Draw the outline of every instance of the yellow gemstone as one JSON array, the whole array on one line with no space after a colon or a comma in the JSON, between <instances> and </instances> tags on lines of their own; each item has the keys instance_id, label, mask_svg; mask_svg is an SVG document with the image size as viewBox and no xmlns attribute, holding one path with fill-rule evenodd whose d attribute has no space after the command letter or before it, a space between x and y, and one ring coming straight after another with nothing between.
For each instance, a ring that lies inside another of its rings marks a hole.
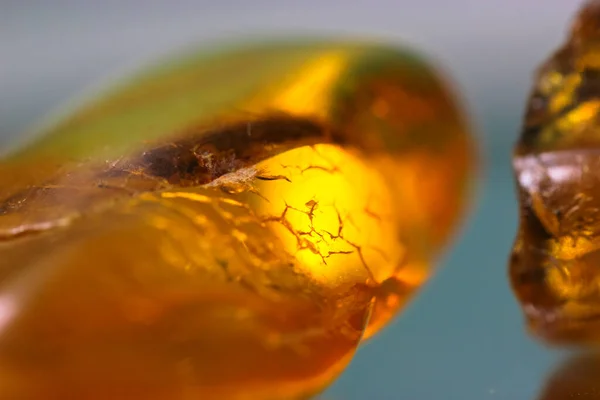
<instances>
[{"instance_id":1,"label":"yellow gemstone","mask_svg":"<svg viewBox=\"0 0 600 400\"><path fill-rule=\"evenodd\" d=\"M332 41L283 41L251 44L206 52L165 64L133 78L84 105L47 128L38 139L13 151L0 163L0 270L4 274L0 298L0 392L12 398L161 399L286 399L306 397L322 390L346 367L360 341L382 329L431 274L433 261L455 232L465 209L474 153L465 118L442 78L418 57L406 50L375 43Z\"/></svg>"},{"instance_id":2,"label":"yellow gemstone","mask_svg":"<svg viewBox=\"0 0 600 400\"><path fill-rule=\"evenodd\" d=\"M600 106L600 1L590 1L583 7L575 21L568 40L541 67L532 93L523 131L516 146L513 163L518 184L520 208L520 224L511 259L510 274L513 288L523 308L531 331L551 343L584 343L600 341L600 274L597 269L600 258L600 184L598 170L600 166L600 131L598 121Z\"/></svg>"}]
</instances>

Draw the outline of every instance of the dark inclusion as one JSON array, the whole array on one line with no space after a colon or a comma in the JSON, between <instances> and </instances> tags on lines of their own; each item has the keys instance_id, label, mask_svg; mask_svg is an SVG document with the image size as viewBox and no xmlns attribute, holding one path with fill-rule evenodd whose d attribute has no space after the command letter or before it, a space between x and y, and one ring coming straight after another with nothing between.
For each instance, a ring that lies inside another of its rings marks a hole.
<instances>
[{"instance_id":1,"label":"dark inclusion","mask_svg":"<svg viewBox=\"0 0 600 400\"><path fill-rule=\"evenodd\" d=\"M155 190L163 187L166 181L167 186L186 187L204 185L228 173L250 166L275 155L298 147L323 143L334 143L343 146L347 144L347 138L314 119L294 117L286 115L274 115L260 119L213 127L207 130L193 129L172 141L119 160L107 169L103 167L94 174L93 185L100 189L116 189L103 183L115 178L118 180L133 175L156 181ZM0 215L17 211L37 197L54 189L47 189L63 176L58 176L56 180L50 181L37 187L28 187L0 201ZM82 164L79 171L85 172L86 168L99 168ZM79 173L77 169L71 172Z\"/></svg>"},{"instance_id":2,"label":"dark inclusion","mask_svg":"<svg viewBox=\"0 0 600 400\"><path fill-rule=\"evenodd\" d=\"M251 165L282 152L297 147L319 143L335 142L341 144L342 138L313 120L281 116L256 121L244 122L201 133L200 135L186 135L184 139L143 152L139 159L132 160L132 164L138 166L146 175L165 180L174 185L191 186L206 184L223 175Z\"/></svg>"}]
</instances>

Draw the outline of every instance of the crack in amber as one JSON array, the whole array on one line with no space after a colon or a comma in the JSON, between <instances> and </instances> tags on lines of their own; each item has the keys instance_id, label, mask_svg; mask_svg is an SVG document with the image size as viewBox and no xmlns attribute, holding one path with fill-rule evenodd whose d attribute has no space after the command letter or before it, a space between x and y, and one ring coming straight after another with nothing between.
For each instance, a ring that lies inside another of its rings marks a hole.
<instances>
[{"instance_id":1,"label":"crack in amber","mask_svg":"<svg viewBox=\"0 0 600 400\"><path fill-rule=\"evenodd\" d=\"M432 273L434 260L454 233L466 204L466 189L473 165L473 147L463 115L440 76L409 52L382 45L354 42L317 41L256 44L198 56L148 72L62 118L35 141L6 156L0 166L0 397L39 399L303 399L324 389L345 367L359 344L385 326Z\"/></svg>"}]
</instances>

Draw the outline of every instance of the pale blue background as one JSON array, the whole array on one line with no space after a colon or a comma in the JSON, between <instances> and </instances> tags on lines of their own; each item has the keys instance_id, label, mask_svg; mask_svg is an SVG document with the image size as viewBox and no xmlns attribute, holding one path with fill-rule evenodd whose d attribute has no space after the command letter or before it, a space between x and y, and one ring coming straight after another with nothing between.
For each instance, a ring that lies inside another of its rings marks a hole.
<instances>
[{"instance_id":1,"label":"pale blue background","mask_svg":"<svg viewBox=\"0 0 600 400\"><path fill-rule=\"evenodd\" d=\"M351 366L325 395L324 399L489 400L534 400L546 377L560 356L537 345L524 334L520 313L506 282L506 261L516 227L517 215L509 162L511 144L516 137L532 71L542 58L562 40L568 22L580 2L573 0L429 0L311 1L269 0L171 1L0 0L0 146L41 116L90 85L133 64L188 45L221 37L274 32L326 32L373 35L418 44L442 61L463 91L480 132L487 159L478 207L453 251L448 255L438 275L397 322L360 350Z\"/></svg>"}]
</instances>

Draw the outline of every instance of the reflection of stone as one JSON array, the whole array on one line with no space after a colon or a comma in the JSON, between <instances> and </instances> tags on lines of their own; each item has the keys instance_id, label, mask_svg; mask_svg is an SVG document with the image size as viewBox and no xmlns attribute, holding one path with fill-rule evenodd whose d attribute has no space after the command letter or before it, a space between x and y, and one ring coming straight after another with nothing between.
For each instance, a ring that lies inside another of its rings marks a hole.
<instances>
[{"instance_id":1,"label":"reflection of stone","mask_svg":"<svg viewBox=\"0 0 600 400\"><path fill-rule=\"evenodd\" d=\"M538 400L561 400L572 399L591 400L600 399L600 354L587 354L574 357L561 364L559 368L553 372L539 395Z\"/></svg>"},{"instance_id":2,"label":"reflection of stone","mask_svg":"<svg viewBox=\"0 0 600 400\"><path fill-rule=\"evenodd\" d=\"M46 136L0 163L0 240L0 398L55 399L161 399L296 398L320 391L343 370L361 340L383 328L431 273L435 257L452 236L463 213L474 158L470 136L459 109L437 75L410 53L383 46L341 42L287 43L253 45L160 68L89 104L50 128Z\"/></svg>"},{"instance_id":3,"label":"reflection of stone","mask_svg":"<svg viewBox=\"0 0 600 400\"><path fill-rule=\"evenodd\" d=\"M529 327L536 335L554 343L596 343L600 341L600 195L600 61L600 0L587 2L576 18L568 40L541 67L531 95L522 133L516 146L513 164L517 180L520 206L520 224L510 263L510 273L512 285L526 315Z\"/></svg>"}]
</instances>

